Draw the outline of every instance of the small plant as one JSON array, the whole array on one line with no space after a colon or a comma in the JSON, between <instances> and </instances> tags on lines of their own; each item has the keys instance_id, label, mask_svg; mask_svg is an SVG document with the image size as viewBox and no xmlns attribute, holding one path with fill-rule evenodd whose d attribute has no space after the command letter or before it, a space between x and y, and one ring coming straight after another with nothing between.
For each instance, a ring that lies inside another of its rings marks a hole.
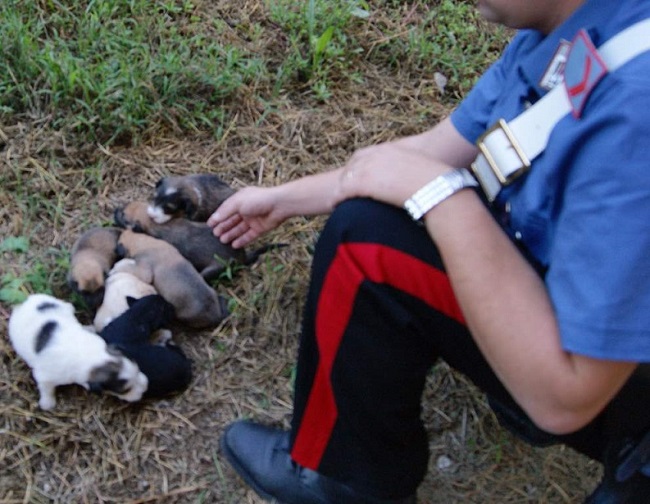
<instances>
[{"instance_id":1,"label":"small plant","mask_svg":"<svg viewBox=\"0 0 650 504\"><path fill-rule=\"evenodd\" d=\"M25 300L30 293L40 293L53 294L53 287L60 285L63 280L64 272L68 270L69 265L67 255L56 249L51 249L47 251L53 258L54 267L48 266L41 261L37 261L29 267L20 267L24 272L20 274L9 272L4 273L0 279L0 301L11 305L20 303ZM17 237L7 237L0 244L0 253L26 254L29 250L30 245L28 237L21 236Z\"/></svg>"},{"instance_id":2,"label":"small plant","mask_svg":"<svg viewBox=\"0 0 650 504\"><path fill-rule=\"evenodd\" d=\"M329 89L333 76L343 76L351 69L352 63L351 57L361 52L360 44L348 33L348 28L353 20L368 17L369 8L365 1L338 0L334 1L318 0L309 0L304 3L298 3L287 0L271 0L270 5L271 18L285 29L290 42L291 51L283 65L284 73L297 76L299 81L308 82L316 97L320 99L327 99L331 94Z\"/></svg>"}]
</instances>

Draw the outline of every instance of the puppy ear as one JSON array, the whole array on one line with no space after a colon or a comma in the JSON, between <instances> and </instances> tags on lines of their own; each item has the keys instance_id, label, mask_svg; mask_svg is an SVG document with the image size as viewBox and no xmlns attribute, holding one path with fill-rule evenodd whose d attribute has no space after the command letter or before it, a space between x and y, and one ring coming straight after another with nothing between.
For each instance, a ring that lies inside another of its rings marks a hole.
<instances>
[{"instance_id":1,"label":"puppy ear","mask_svg":"<svg viewBox=\"0 0 650 504\"><path fill-rule=\"evenodd\" d=\"M103 390L102 384L99 382L88 382L88 390L93 393L100 394Z\"/></svg>"},{"instance_id":2,"label":"puppy ear","mask_svg":"<svg viewBox=\"0 0 650 504\"><path fill-rule=\"evenodd\" d=\"M189 198L185 197L183 197L180 202L179 208L181 208L187 216L193 215L196 211L197 209L195 205Z\"/></svg>"},{"instance_id":3,"label":"puppy ear","mask_svg":"<svg viewBox=\"0 0 650 504\"><path fill-rule=\"evenodd\" d=\"M68 285L72 291L77 292L79 292L79 286L78 281L69 276L68 281Z\"/></svg>"}]
</instances>

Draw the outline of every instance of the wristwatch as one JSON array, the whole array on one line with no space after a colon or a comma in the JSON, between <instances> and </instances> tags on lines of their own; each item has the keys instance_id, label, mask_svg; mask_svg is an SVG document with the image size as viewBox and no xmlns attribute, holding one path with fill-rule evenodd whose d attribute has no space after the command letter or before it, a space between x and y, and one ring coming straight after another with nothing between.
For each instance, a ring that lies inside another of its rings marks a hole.
<instances>
[{"instance_id":1,"label":"wristwatch","mask_svg":"<svg viewBox=\"0 0 650 504\"><path fill-rule=\"evenodd\" d=\"M478 186L478 183L468 170L464 168L459 168L448 171L437 177L425 185L412 195L404 204L405 209L415 221L419 221L423 216L437 205L452 195L464 188Z\"/></svg>"}]
</instances>

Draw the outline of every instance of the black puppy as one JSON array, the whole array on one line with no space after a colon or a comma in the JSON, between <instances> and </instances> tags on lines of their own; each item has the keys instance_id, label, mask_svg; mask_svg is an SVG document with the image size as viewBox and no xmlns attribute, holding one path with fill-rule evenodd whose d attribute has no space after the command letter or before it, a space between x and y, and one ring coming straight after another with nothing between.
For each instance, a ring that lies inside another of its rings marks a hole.
<instances>
[{"instance_id":1,"label":"black puppy","mask_svg":"<svg viewBox=\"0 0 650 504\"><path fill-rule=\"evenodd\" d=\"M174 307L159 295L150 295L137 299L127 297L129 309L109 323L99 334L107 343L116 347L127 357L134 361L150 381L143 397L158 398L181 392L188 387L192 378L191 360L186 357L179 347L170 343L161 345L150 343L151 333L166 326L174 319Z\"/></svg>"}]
</instances>

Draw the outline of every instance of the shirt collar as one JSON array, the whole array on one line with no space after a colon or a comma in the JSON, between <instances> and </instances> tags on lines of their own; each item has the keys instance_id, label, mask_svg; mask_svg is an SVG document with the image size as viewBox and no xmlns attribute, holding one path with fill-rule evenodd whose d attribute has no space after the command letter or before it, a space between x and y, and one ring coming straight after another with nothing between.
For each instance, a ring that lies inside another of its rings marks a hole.
<instances>
[{"instance_id":1,"label":"shirt collar","mask_svg":"<svg viewBox=\"0 0 650 504\"><path fill-rule=\"evenodd\" d=\"M532 30L526 30L531 48L526 57L521 60L518 70L522 78L532 90L536 92L539 98L548 91L540 86L540 82L548 64L552 59L562 40L572 41L579 30L584 28L588 33L597 47L624 28L650 15L650 8L646 7L646 16L638 12L632 14L630 6L645 3L638 0L622 0L618 1L604 0L588 0L577 9L568 19L548 35Z\"/></svg>"}]
</instances>

